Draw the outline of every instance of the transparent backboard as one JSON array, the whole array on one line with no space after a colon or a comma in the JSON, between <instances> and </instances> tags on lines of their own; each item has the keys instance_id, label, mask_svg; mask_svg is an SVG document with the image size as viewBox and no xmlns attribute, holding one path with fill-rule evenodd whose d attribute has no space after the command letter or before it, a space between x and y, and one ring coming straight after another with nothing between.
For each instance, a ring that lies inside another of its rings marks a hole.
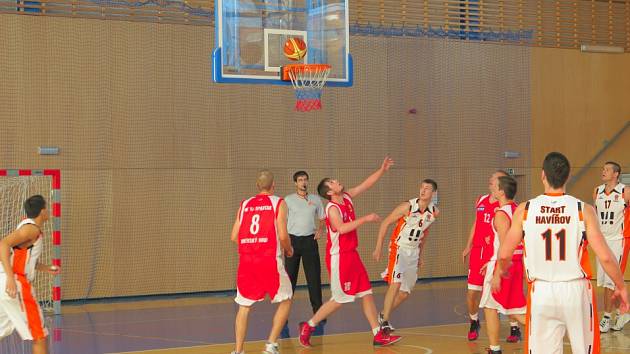
<instances>
[{"instance_id":1,"label":"transparent backboard","mask_svg":"<svg viewBox=\"0 0 630 354\"><path fill-rule=\"evenodd\" d=\"M215 82L240 83L291 84L280 80L280 68L287 64L328 64L332 67L327 86L352 86L352 60L349 50L348 4L346 0L216 0L216 38L213 56L213 78ZM307 53L301 61L292 61L285 57L283 49L286 40L292 37L302 38L307 45Z\"/></svg>"}]
</instances>

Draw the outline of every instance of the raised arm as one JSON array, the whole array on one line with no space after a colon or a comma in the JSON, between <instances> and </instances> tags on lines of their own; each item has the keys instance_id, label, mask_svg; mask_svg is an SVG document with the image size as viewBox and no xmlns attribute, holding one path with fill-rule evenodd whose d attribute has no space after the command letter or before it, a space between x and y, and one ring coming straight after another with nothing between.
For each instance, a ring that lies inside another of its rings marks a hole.
<instances>
[{"instance_id":1,"label":"raised arm","mask_svg":"<svg viewBox=\"0 0 630 354\"><path fill-rule=\"evenodd\" d=\"M523 217L526 203L524 203L519 205L514 214L511 225L504 238L501 242L498 253L497 270L499 271L508 269L508 266L512 258L512 256L517 246L522 242L523 234Z\"/></svg>"},{"instance_id":2,"label":"raised arm","mask_svg":"<svg viewBox=\"0 0 630 354\"><path fill-rule=\"evenodd\" d=\"M4 237L0 242L0 261L7 279L6 284L6 292L10 297L15 298L17 294L17 288L13 271L10 259L10 251L13 247L30 245L29 244L36 240L40 233L39 228L33 225L26 225Z\"/></svg>"},{"instance_id":3,"label":"raised arm","mask_svg":"<svg viewBox=\"0 0 630 354\"><path fill-rule=\"evenodd\" d=\"M374 213L366 215L350 222L344 223L339 209L335 207L331 207L329 210L329 214L330 224L334 231L337 231L342 234L350 232L356 229L360 226L365 223L372 222L376 222L380 221L380 217Z\"/></svg>"},{"instance_id":4,"label":"raised arm","mask_svg":"<svg viewBox=\"0 0 630 354\"><path fill-rule=\"evenodd\" d=\"M373 256L376 261L380 261L382 251L383 243L387 230L388 226L395 222L400 218L406 215L409 210L410 206L410 202L404 202L399 205L382 221L380 225L374 252L373 251Z\"/></svg>"},{"instance_id":5,"label":"raised arm","mask_svg":"<svg viewBox=\"0 0 630 354\"><path fill-rule=\"evenodd\" d=\"M586 236L589 243L604 270L609 276L614 283L616 288L612 297L619 297L620 301L620 310L624 312L628 311L628 296L623 277L618 263L613 253L608 246L600 230L597 216L593 207L585 203L584 208L584 220L586 231Z\"/></svg>"},{"instance_id":6,"label":"raised arm","mask_svg":"<svg viewBox=\"0 0 630 354\"><path fill-rule=\"evenodd\" d=\"M362 183L357 186L350 189L346 192L352 197L356 197L371 188L394 163L394 162L390 157L386 157L383 162L380 168L365 179Z\"/></svg>"}]
</instances>

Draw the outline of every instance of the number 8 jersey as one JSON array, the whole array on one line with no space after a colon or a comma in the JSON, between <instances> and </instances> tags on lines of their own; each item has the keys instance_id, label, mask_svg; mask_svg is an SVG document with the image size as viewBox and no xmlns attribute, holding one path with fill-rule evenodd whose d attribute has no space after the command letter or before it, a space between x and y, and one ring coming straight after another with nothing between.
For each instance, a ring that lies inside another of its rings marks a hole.
<instances>
[{"instance_id":1,"label":"number 8 jersey","mask_svg":"<svg viewBox=\"0 0 630 354\"><path fill-rule=\"evenodd\" d=\"M562 194L543 194L527 202L523 216L523 240L525 248L524 262L527 276L530 281L536 280L551 281L569 281L584 278L590 278L590 269L586 247L587 243L582 210L584 206L583 202L571 196Z\"/></svg>"}]
</instances>

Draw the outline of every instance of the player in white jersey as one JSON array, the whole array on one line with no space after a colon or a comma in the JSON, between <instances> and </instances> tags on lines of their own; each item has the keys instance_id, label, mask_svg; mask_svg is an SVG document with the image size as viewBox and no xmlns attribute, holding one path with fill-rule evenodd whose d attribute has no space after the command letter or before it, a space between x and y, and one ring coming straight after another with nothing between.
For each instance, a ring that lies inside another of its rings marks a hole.
<instances>
[{"instance_id":1,"label":"player in white jersey","mask_svg":"<svg viewBox=\"0 0 630 354\"><path fill-rule=\"evenodd\" d=\"M517 182L512 176L500 176L498 180L498 187L493 193L493 197L500 202L500 207L493 218L492 225L494 236L493 254L489 262L484 266L485 276L482 294L479 307L484 309L490 348L488 350L488 354L502 354L501 347L499 341L499 332L500 326L499 313L509 316L511 320L525 324L526 302L523 289L523 250L521 246L515 250L507 277L501 277L499 271L494 272L499 248L509 229L513 213L517 206L514 200L517 190ZM520 340L520 330L516 336L516 341Z\"/></svg>"},{"instance_id":2,"label":"player in white jersey","mask_svg":"<svg viewBox=\"0 0 630 354\"><path fill-rule=\"evenodd\" d=\"M43 315L31 284L35 276L35 271L43 271L55 274L59 274L59 267L41 264L38 260L42 252L43 244L41 228L49 216L44 198L40 194L29 198L23 203L27 218L18 225L15 231L0 240L0 261L2 265L0 272L0 339L11 334L15 329L23 340L32 340L32 354L47 354L47 340L48 332L43 323Z\"/></svg>"},{"instance_id":3,"label":"player in white jersey","mask_svg":"<svg viewBox=\"0 0 630 354\"><path fill-rule=\"evenodd\" d=\"M619 164L612 161L605 163L602 169L601 178L604 183L594 189L593 197L602 233L608 245L618 262L621 263L624 249L624 237L623 233L624 219L624 215L627 206L630 201L630 188L619 182L621 168ZM614 284L610 278L605 274L599 262L597 264L597 285L604 288L604 314L599 324L601 333L607 333L611 328L613 310L618 306L611 301L611 296L614 290ZM630 321L630 314L620 315L618 314L613 330L622 330L625 324Z\"/></svg>"},{"instance_id":4,"label":"player in white jersey","mask_svg":"<svg viewBox=\"0 0 630 354\"><path fill-rule=\"evenodd\" d=\"M564 194L566 183L570 173L570 163L562 153L552 152L545 157L541 177L545 193L519 206L515 212L510 230L499 250L498 272L506 270L515 249L522 241L525 246L525 267L529 283L529 295L526 318L526 334L528 338L523 351L528 354L563 354L563 337L567 332L573 354L600 354L599 331L594 293L590 280L590 266L588 262L587 243L591 246L606 273L610 276L616 286L612 296L620 299L620 311L628 311L628 295L622 275L615 257L602 236L594 208L571 196Z\"/></svg>"},{"instance_id":5,"label":"player in white jersey","mask_svg":"<svg viewBox=\"0 0 630 354\"><path fill-rule=\"evenodd\" d=\"M391 312L397 308L410 294L418 278L418 270L422 263L422 254L426 241L428 230L440 212L432 202L433 195L437 190L437 183L429 178L421 181L419 197L402 203L394 209L388 217L381 223L376 245L373 256L376 261L380 261L383 243L388 226L397 221L397 225L392 234L389 246L389 257L387 269L381 274L384 280L388 282L389 287L384 300L383 310L379 315L379 323L382 328L388 328L391 332L393 328L389 323Z\"/></svg>"}]
</instances>

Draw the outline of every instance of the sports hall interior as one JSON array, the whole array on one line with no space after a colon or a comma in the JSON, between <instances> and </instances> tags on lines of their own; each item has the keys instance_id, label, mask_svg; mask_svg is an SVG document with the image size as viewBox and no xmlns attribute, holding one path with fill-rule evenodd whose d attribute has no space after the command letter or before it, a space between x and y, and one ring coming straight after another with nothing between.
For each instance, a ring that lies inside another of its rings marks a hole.
<instances>
[{"instance_id":1,"label":"sports hall interior","mask_svg":"<svg viewBox=\"0 0 630 354\"><path fill-rule=\"evenodd\" d=\"M508 170L518 181L517 200L524 201L542 193L541 168L544 156L551 151L564 152L573 166L567 192L590 203L604 161L617 161L630 174L630 0L539 0L349 0L350 48L354 61L354 86L324 88L321 110L305 113L294 111L294 93L290 86L213 83L211 57L215 37L214 1L57 0L17 1L0 0L0 167L8 169L59 169L61 176L62 205L61 230L61 315L47 316L52 353L75 354L110 353L227 353L233 349L234 293L238 253L228 238L240 201L256 193L255 176L262 167L274 172L278 196L295 192L291 177L296 170L309 171L311 193L323 177L334 177L351 186L379 167L384 156L395 159L395 166L369 191L355 201L357 215L375 212L384 217L400 202L417 196L419 180L431 178L438 182L440 217L431 230L416 290L393 319L404 340L392 347L373 349L358 304L335 313L313 349L301 349L295 340L298 322L310 316L307 292L299 286L289 321L292 338L281 340L282 353L483 353L487 344L484 334L476 344L466 341L466 266L460 258L474 217L476 196L487 193L489 174L498 169ZM386 265L371 258L379 225L373 223L359 229L359 251L372 279L379 307L385 288L378 275ZM265 302L254 310L246 351L257 352L268 331L273 306ZM630 353L630 326L621 332L602 336L603 353ZM17 337L0 343L2 353L30 353ZM581 45L621 48L621 53L581 51ZM59 147L57 155L37 154L41 146ZM510 354L522 352L522 343L505 346ZM324 266L322 282L329 283ZM326 244L320 239L321 255Z\"/></svg>"}]
</instances>

